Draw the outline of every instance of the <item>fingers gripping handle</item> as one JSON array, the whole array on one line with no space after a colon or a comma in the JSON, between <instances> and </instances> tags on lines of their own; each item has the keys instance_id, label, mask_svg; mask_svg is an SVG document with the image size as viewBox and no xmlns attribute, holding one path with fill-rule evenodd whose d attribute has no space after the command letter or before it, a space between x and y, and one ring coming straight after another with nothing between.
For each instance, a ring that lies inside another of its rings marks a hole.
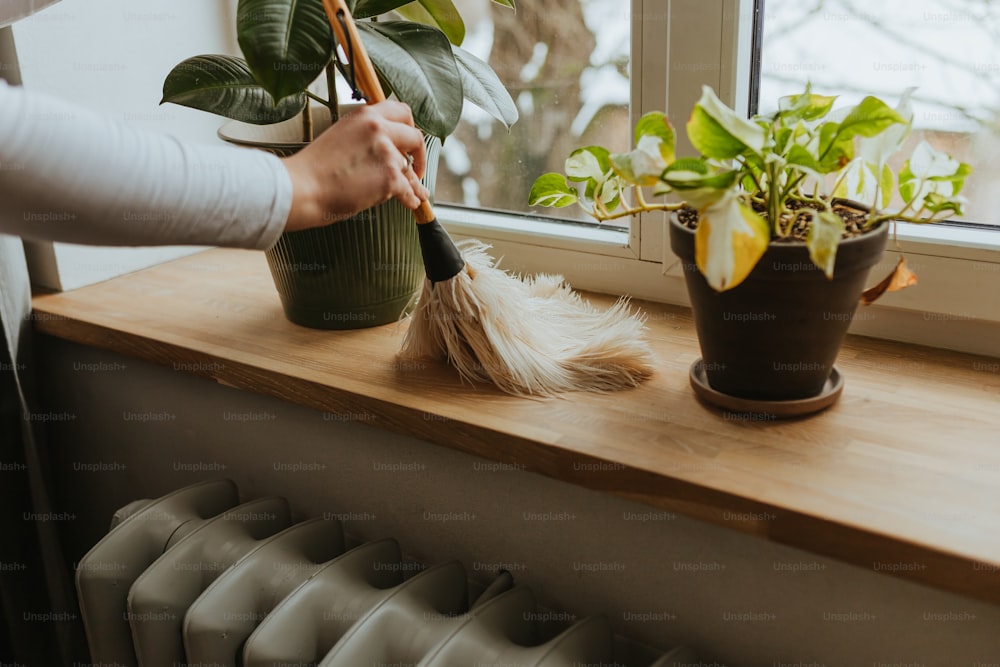
<instances>
[{"instance_id":1,"label":"fingers gripping handle","mask_svg":"<svg viewBox=\"0 0 1000 667\"><path fill-rule=\"evenodd\" d=\"M386 97L379 81L373 64L363 44L358 30L345 0L323 0L323 4L332 28L339 44L344 45L351 45L350 54L353 60L350 64L354 72L356 84L370 104L384 101ZM426 224L435 220L435 214L429 202L425 200L415 212L418 224Z\"/></svg>"},{"instance_id":2,"label":"fingers gripping handle","mask_svg":"<svg viewBox=\"0 0 1000 667\"><path fill-rule=\"evenodd\" d=\"M445 230L438 222L429 201L423 200L414 214L418 224L418 235L427 277L434 283L448 281L460 273L466 265L463 257ZM386 97L345 0L323 0L324 7L338 43L349 49L356 84L370 104L384 101Z\"/></svg>"}]
</instances>

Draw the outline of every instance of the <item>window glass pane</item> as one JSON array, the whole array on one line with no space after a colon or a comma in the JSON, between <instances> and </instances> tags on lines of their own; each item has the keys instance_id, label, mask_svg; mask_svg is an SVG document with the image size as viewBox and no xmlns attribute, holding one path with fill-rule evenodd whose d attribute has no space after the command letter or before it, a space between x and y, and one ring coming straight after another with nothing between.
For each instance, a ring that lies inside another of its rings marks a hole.
<instances>
[{"instance_id":1,"label":"window glass pane","mask_svg":"<svg viewBox=\"0 0 1000 667\"><path fill-rule=\"evenodd\" d=\"M564 159L576 147L598 143L616 152L629 150L629 90L630 19L629 4L620 0L547 0L543 3L518 1L516 13L490 0L453 0L466 21L467 35L463 46L488 62L501 78L517 104L521 117L508 134L503 125L467 102L460 127L444 144L436 194L436 202L578 220L590 220L577 206L560 209L528 207L527 200L532 183L541 174L552 171L562 172Z\"/></svg>"},{"instance_id":2,"label":"window glass pane","mask_svg":"<svg viewBox=\"0 0 1000 667\"><path fill-rule=\"evenodd\" d=\"M1000 115L1000 3L987 0L843 0L766 0L759 104L762 115L774 112L779 96L800 92L810 80L816 93L842 95L837 104L854 104L867 94L875 94L895 107L906 88L917 87L913 95L914 130L901 153L908 154L921 139L972 165L974 172L962 193L969 199L963 220L987 224L1000 224L1000 200L991 184L1000 176Z\"/></svg>"}]
</instances>

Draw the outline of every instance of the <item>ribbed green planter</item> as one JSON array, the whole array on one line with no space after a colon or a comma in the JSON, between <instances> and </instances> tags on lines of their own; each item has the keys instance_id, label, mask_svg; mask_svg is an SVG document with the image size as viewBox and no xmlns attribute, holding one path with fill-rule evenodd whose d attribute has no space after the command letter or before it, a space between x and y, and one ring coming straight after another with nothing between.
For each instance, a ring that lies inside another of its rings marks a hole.
<instances>
[{"instance_id":1,"label":"ribbed green planter","mask_svg":"<svg viewBox=\"0 0 1000 667\"><path fill-rule=\"evenodd\" d=\"M412 213L394 199L379 206L365 210L352 218L319 228L283 234L266 255L270 270L287 318L296 324L321 329L353 329L377 326L398 321L421 284L424 275L416 224ZM235 139L231 130L219 133L227 140L272 151L280 155L289 155L302 145L286 141L249 141L242 137ZM423 183L433 194L441 143L435 137L426 137L427 167Z\"/></svg>"}]
</instances>

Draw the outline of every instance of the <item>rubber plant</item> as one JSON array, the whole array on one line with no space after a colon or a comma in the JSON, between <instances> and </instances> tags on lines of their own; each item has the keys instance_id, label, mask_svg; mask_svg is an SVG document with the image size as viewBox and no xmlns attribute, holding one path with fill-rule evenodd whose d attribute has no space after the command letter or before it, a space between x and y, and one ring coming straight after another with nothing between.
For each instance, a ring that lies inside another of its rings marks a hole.
<instances>
[{"instance_id":1,"label":"rubber plant","mask_svg":"<svg viewBox=\"0 0 1000 667\"><path fill-rule=\"evenodd\" d=\"M565 162L565 174L548 173L535 180L529 198L532 205L559 207L580 204L594 219L605 221L654 210L694 212L686 218L696 225L696 259L698 268L712 287L720 292L737 286L751 273L771 242L804 241L816 266L832 279L838 246L843 239L873 230L886 221L936 222L961 213L961 189L972 168L920 141L897 173L888 162L900 150L911 129L913 115L907 90L896 108L871 95L853 107L834 110L835 97L813 94L808 86L803 93L781 98L775 114L745 119L725 104L706 86L686 125L688 138L700 156L676 157L675 130L663 112L646 113L635 126L635 150L616 155L597 145L576 149ZM859 223L841 217L840 197L862 202L870 209ZM672 195L672 201L648 202L643 188L653 188L653 196ZM896 271L897 284L912 283L903 263ZM582 193L570 185L573 181L584 186Z\"/></svg>"},{"instance_id":2,"label":"rubber plant","mask_svg":"<svg viewBox=\"0 0 1000 667\"><path fill-rule=\"evenodd\" d=\"M321 0L239 0L236 18L237 37L243 58L225 55L204 55L188 58L173 68L164 81L162 101L184 105L248 123L273 124L302 114L306 142L311 139L311 114L302 113L311 99L328 107L335 121L339 115L335 81L337 67L332 34ZM466 98L509 127L519 116L511 97L488 64L460 47L466 33L463 18L450 0L348 0L353 16L358 19L362 37L386 90L412 107L416 124L426 133L443 140L456 128ZM327 79L329 96L323 99L310 90L311 83L324 74ZM493 0L499 4L514 9L514 0ZM379 20L391 12L403 20Z\"/></svg>"}]
</instances>

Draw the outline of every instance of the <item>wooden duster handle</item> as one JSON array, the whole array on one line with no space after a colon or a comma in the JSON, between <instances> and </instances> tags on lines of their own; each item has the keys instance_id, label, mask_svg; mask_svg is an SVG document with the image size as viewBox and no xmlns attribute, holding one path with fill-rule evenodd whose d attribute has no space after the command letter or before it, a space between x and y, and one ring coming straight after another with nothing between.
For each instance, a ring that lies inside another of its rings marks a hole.
<instances>
[{"instance_id":1,"label":"wooden duster handle","mask_svg":"<svg viewBox=\"0 0 1000 667\"><path fill-rule=\"evenodd\" d=\"M349 63L355 78L355 84L365 97L369 105L384 101L386 97L378 78L373 64L366 50L349 9L344 0L323 0L323 4L332 28L339 44L347 51L350 44L350 51L346 54L353 60ZM435 214L428 200L423 200L414 214L418 224L426 224L435 221Z\"/></svg>"}]
</instances>

